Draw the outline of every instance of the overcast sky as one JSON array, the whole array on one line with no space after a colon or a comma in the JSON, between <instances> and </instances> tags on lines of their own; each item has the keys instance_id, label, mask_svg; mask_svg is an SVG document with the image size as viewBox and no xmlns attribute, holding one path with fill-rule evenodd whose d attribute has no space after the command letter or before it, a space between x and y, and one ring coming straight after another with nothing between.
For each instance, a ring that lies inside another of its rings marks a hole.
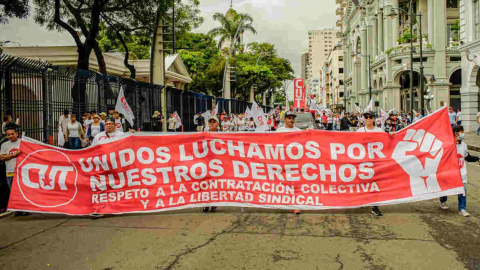
<instances>
[{"instance_id":1,"label":"overcast sky","mask_svg":"<svg viewBox=\"0 0 480 270\"><path fill-rule=\"evenodd\" d=\"M301 74L301 53L308 49L308 31L318 29L322 27L333 27L338 18L334 14L336 7L335 0L233 0L233 6L238 12L250 14L254 20L254 26L258 33L254 35L248 33L245 37L245 42L267 42L275 44L280 56L289 59L298 78ZM27 20L21 20L11 19L9 25L0 25L0 39L18 42L23 46L75 45L69 34L49 31L35 24L32 17ZM230 0L200 0L201 4L202 15L205 19L204 24L195 32L207 32L218 25L218 22L213 21L212 16L215 12L226 12L230 5Z\"/></svg>"}]
</instances>

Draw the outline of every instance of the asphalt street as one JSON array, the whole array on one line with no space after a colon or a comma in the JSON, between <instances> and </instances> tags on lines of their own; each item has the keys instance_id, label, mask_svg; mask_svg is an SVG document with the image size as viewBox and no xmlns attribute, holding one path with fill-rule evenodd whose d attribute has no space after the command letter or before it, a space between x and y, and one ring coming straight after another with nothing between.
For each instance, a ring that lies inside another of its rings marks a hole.
<instances>
[{"instance_id":1,"label":"asphalt street","mask_svg":"<svg viewBox=\"0 0 480 270\"><path fill-rule=\"evenodd\" d=\"M249 208L244 213L238 208L229 207L221 208L217 213L203 214L200 209L194 209L146 215L123 215L97 219L35 214L23 217L7 216L0 220L0 270L29 269L35 270L48 269L96 269L100 270L143 269L161 270L184 269L346 269L463 269L480 270L480 165L468 164L468 198L467 209L473 216L466 218L457 214L457 196L450 197L448 202L449 210L440 209L436 200L382 207L383 217L374 217L368 208L332 211L307 211L298 217L281 209L277 211Z\"/></svg>"}]
</instances>

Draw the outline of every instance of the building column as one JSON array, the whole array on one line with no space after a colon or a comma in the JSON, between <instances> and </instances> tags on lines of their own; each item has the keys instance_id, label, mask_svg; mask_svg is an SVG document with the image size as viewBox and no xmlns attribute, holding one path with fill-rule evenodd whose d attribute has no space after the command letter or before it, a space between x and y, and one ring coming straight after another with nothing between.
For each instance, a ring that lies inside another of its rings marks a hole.
<instances>
[{"instance_id":1,"label":"building column","mask_svg":"<svg viewBox=\"0 0 480 270\"><path fill-rule=\"evenodd\" d=\"M374 43L373 34L373 19L370 15L368 18L367 25L367 55L370 55L372 61L373 59L374 61L374 55L372 43Z\"/></svg>"},{"instance_id":2,"label":"building column","mask_svg":"<svg viewBox=\"0 0 480 270\"><path fill-rule=\"evenodd\" d=\"M383 10L379 8L377 17L378 23L378 55L380 56L383 51L384 53L384 25Z\"/></svg>"},{"instance_id":3,"label":"building column","mask_svg":"<svg viewBox=\"0 0 480 270\"><path fill-rule=\"evenodd\" d=\"M393 6L389 5L385 7L386 11L386 18L385 25L386 23L386 31L384 37L384 51L386 51L393 47L395 43L391 42L393 41L393 25L395 20L394 20L388 16L387 16L389 13L392 7Z\"/></svg>"},{"instance_id":4,"label":"building column","mask_svg":"<svg viewBox=\"0 0 480 270\"><path fill-rule=\"evenodd\" d=\"M432 44L436 43L434 42L435 34L435 25L434 6L434 1L432 0L428 0L428 43Z\"/></svg>"},{"instance_id":5,"label":"building column","mask_svg":"<svg viewBox=\"0 0 480 270\"><path fill-rule=\"evenodd\" d=\"M253 102L255 98L254 95L255 97L254 90L254 86L252 85L250 89L249 100L250 103L254 103Z\"/></svg>"},{"instance_id":6,"label":"building column","mask_svg":"<svg viewBox=\"0 0 480 270\"><path fill-rule=\"evenodd\" d=\"M448 82L435 82L433 85L433 92L434 98L431 102L431 104L432 110L436 110L442 108L440 107L449 106L450 90L450 83Z\"/></svg>"},{"instance_id":7,"label":"building column","mask_svg":"<svg viewBox=\"0 0 480 270\"><path fill-rule=\"evenodd\" d=\"M446 69L446 48L447 44L446 37L446 1L438 1L434 6L434 13L435 27L434 31L435 41L434 45L435 51L435 58L434 73L438 83L448 83L449 79L447 78Z\"/></svg>"},{"instance_id":8,"label":"building column","mask_svg":"<svg viewBox=\"0 0 480 270\"><path fill-rule=\"evenodd\" d=\"M392 21L393 21L392 26L393 35L392 38L392 47L395 46L399 37L399 20L396 16ZM399 1L397 0L393 0L392 3L393 3L393 7L398 9L399 7ZM399 11L398 10L394 10L398 13L399 15ZM444 0L440 0L442 1Z\"/></svg>"},{"instance_id":9,"label":"building column","mask_svg":"<svg viewBox=\"0 0 480 270\"><path fill-rule=\"evenodd\" d=\"M375 60L378 55L378 46L377 48L378 42L378 27L377 18L375 15L372 20L373 28L372 39L373 37L372 45L373 51L372 55L372 59Z\"/></svg>"},{"instance_id":10,"label":"building column","mask_svg":"<svg viewBox=\"0 0 480 270\"><path fill-rule=\"evenodd\" d=\"M360 29L361 33L361 88L361 92L366 92L368 87L368 65L367 60L368 62L367 55L367 50L368 46L367 41L367 30L364 24Z\"/></svg>"},{"instance_id":11,"label":"building column","mask_svg":"<svg viewBox=\"0 0 480 270\"><path fill-rule=\"evenodd\" d=\"M266 100L266 92L263 92L262 95L262 103L265 107L267 105Z\"/></svg>"}]
</instances>

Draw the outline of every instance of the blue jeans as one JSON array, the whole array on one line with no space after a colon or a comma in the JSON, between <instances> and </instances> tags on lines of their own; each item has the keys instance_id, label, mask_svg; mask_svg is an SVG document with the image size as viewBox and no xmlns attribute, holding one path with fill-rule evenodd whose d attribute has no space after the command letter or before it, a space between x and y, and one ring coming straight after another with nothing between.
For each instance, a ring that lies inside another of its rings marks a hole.
<instances>
[{"instance_id":1,"label":"blue jeans","mask_svg":"<svg viewBox=\"0 0 480 270\"><path fill-rule=\"evenodd\" d=\"M12 187L13 177L6 177L7 183L9 187L10 191Z\"/></svg>"},{"instance_id":2,"label":"blue jeans","mask_svg":"<svg viewBox=\"0 0 480 270\"><path fill-rule=\"evenodd\" d=\"M467 194L466 185L464 184L465 193L465 197L463 194L458 194L458 210L466 210L467 197L466 196ZM447 201L447 196L440 198L440 202L443 203Z\"/></svg>"},{"instance_id":3,"label":"blue jeans","mask_svg":"<svg viewBox=\"0 0 480 270\"><path fill-rule=\"evenodd\" d=\"M480 124L478 124L477 133L477 135L480 135Z\"/></svg>"},{"instance_id":4,"label":"blue jeans","mask_svg":"<svg viewBox=\"0 0 480 270\"><path fill-rule=\"evenodd\" d=\"M70 137L68 138L69 144L70 149L81 149L81 142L79 137L75 137L75 138Z\"/></svg>"}]
</instances>

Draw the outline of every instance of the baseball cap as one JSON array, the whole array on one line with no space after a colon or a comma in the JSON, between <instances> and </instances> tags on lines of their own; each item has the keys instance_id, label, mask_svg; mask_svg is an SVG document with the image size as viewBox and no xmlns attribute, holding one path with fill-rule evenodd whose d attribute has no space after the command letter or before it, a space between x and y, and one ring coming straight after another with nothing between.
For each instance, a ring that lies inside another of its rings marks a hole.
<instances>
[{"instance_id":1,"label":"baseball cap","mask_svg":"<svg viewBox=\"0 0 480 270\"><path fill-rule=\"evenodd\" d=\"M219 122L219 121L218 117L214 116L210 116L212 117L209 117L208 121L213 120L215 120L218 124Z\"/></svg>"},{"instance_id":2,"label":"baseball cap","mask_svg":"<svg viewBox=\"0 0 480 270\"><path fill-rule=\"evenodd\" d=\"M291 116L296 117L296 116L295 112L289 111L288 110L285 114L285 117L287 117Z\"/></svg>"},{"instance_id":3,"label":"baseball cap","mask_svg":"<svg viewBox=\"0 0 480 270\"><path fill-rule=\"evenodd\" d=\"M363 116L368 115L375 117L375 116L374 112L370 111L366 111L368 112L364 112L363 115Z\"/></svg>"}]
</instances>

